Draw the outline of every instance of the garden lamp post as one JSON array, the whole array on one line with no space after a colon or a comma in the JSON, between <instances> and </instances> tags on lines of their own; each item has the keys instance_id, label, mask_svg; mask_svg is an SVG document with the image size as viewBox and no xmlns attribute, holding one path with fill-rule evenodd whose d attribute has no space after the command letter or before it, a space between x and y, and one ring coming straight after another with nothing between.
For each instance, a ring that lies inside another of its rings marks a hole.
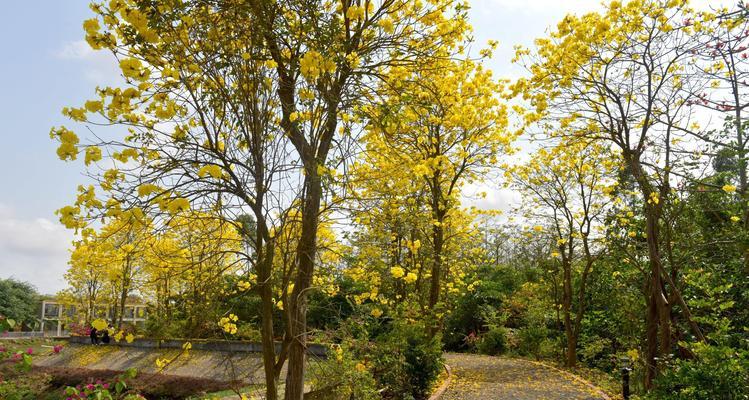
<instances>
[{"instance_id":1,"label":"garden lamp post","mask_svg":"<svg viewBox=\"0 0 749 400\"><path fill-rule=\"evenodd\" d=\"M629 357L625 356L620 358L622 378L622 387L623 399L628 400L630 397L630 371L632 370L631 366L631 362Z\"/></svg>"}]
</instances>

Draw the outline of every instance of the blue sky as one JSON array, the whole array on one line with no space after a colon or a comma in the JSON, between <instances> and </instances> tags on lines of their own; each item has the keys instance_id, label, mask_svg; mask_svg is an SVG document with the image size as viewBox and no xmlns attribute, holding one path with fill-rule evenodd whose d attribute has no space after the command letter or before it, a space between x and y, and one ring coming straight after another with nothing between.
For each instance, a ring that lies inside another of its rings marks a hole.
<instances>
[{"instance_id":1,"label":"blue sky","mask_svg":"<svg viewBox=\"0 0 749 400\"><path fill-rule=\"evenodd\" d=\"M92 96L96 85L110 84L118 80L117 68L107 54L90 50L83 40L82 21L92 15L85 0L47 0L43 1L5 1L0 19L0 53L4 56L0 65L0 236L0 278L13 277L31 282L43 293L53 293L63 288L69 246L72 235L57 222L53 211L73 201L76 186L84 180L82 162L64 163L56 158L56 145L48 137L50 127L67 123L59 111L66 105L79 105ZM569 12L580 13L598 8L599 0L473 0L470 14L478 44L484 44L489 39L499 40L500 47L490 65L498 76L514 76L519 72L509 64L514 44L531 45L533 39L543 35L547 26L554 25ZM512 193L492 190L484 206L505 207L514 198ZM717 1L703 0L695 3L714 5Z\"/></svg>"}]
</instances>

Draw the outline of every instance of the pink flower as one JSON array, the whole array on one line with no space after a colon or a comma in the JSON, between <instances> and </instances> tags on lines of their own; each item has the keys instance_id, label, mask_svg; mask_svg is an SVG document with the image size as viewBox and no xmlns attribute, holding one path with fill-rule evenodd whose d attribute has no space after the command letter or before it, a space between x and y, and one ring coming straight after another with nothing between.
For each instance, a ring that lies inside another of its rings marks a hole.
<instances>
[{"instance_id":1,"label":"pink flower","mask_svg":"<svg viewBox=\"0 0 749 400\"><path fill-rule=\"evenodd\" d=\"M92 390L96 387L92 384L90 383L86 385L86 389L88 390Z\"/></svg>"},{"instance_id":2,"label":"pink flower","mask_svg":"<svg viewBox=\"0 0 749 400\"><path fill-rule=\"evenodd\" d=\"M109 384L108 383L104 383L102 386L105 390L109 388Z\"/></svg>"},{"instance_id":3,"label":"pink flower","mask_svg":"<svg viewBox=\"0 0 749 400\"><path fill-rule=\"evenodd\" d=\"M55 345L53 348L53 352L56 354L60 353L64 346L62 345Z\"/></svg>"},{"instance_id":4,"label":"pink flower","mask_svg":"<svg viewBox=\"0 0 749 400\"><path fill-rule=\"evenodd\" d=\"M26 350L26 354L31 355L32 355L34 350L32 349L34 348L29 348Z\"/></svg>"}]
</instances>

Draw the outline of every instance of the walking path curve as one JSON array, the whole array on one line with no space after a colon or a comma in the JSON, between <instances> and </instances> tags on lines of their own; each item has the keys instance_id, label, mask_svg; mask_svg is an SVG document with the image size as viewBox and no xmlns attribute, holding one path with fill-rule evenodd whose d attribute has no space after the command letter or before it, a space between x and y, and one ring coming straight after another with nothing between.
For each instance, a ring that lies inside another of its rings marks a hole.
<instances>
[{"instance_id":1,"label":"walking path curve","mask_svg":"<svg viewBox=\"0 0 749 400\"><path fill-rule=\"evenodd\" d=\"M526 360L467 354L445 354L446 363L452 368L452 378L448 388L439 400L596 400L609 399L600 390L565 372L542 364Z\"/></svg>"}]
</instances>

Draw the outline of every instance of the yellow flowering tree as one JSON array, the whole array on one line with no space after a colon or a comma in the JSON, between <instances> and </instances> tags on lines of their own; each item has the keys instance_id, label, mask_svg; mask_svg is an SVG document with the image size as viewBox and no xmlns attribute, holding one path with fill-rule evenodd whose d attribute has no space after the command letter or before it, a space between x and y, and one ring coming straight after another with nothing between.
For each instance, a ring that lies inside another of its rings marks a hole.
<instances>
[{"instance_id":1,"label":"yellow flowering tree","mask_svg":"<svg viewBox=\"0 0 749 400\"><path fill-rule=\"evenodd\" d=\"M693 14L683 0L633 0L624 4L618 1L611 2L602 13L591 13L580 16L567 16L547 38L538 39L536 52L520 48L516 59L528 68L531 77L518 80L512 89L527 105L524 121L529 126L538 126L553 135L597 141L619 150L627 172L637 187L645 216L650 270L647 275L646 354L647 372L644 385L649 388L657 372L657 356L671 350L671 307L666 290L671 290L696 336L703 337L668 270L664 267L660 226L664 204L670 195L672 174L682 164L674 156L673 144L684 131L678 128L690 125L689 104L692 80L681 79L693 70L690 54L695 45L690 31L685 26Z\"/></svg>"},{"instance_id":2,"label":"yellow flowering tree","mask_svg":"<svg viewBox=\"0 0 749 400\"><path fill-rule=\"evenodd\" d=\"M543 148L532 154L528 163L515 167L508 172L510 183L524 195L523 215L533 221L539 221L538 230L543 231L546 225L546 236L551 239L552 258L561 266L562 278L561 306L567 343L565 361L567 366L574 367L577 361L577 344L586 305L586 291L589 276L600 253L605 251L602 234L605 228L604 219L612 202L612 194L616 188L616 175L619 169L619 159L599 143L578 141L572 142L562 141L550 149Z\"/></svg>"},{"instance_id":3,"label":"yellow flowering tree","mask_svg":"<svg viewBox=\"0 0 749 400\"><path fill-rule=\"evenodd\" d=\"M57 153L62 160L75 160L82 152L101 190L99 198L59 209L61 221L70 228L82 228L90 218L126 212L167 215L183 213L192 208L202 212L220 212L224 220L235 221L237 216L251 214L256 222L252 256L247 260L257 266L259 283L269 278L278 219L299 197L302 223L296 254L298 269L288 307L292 314L286 399L302 399L306 332L306 298L314 273L318 225L324 191L323 176L346 158L354 122L343 117L360 102L373 99L374 82L387 74L390 66L404 67L420 59L448 55L443 51L466 38L465 5L453 0L414 2L406 0L281 1L229 2L117 0L91 4L96 17L83 22L87 42L95 49L106 49L116 57L126 85L98 88L95 98L78 107L65 108L64 113L73 120L91 125L118 126L119 132L84 143L69 128L55 127L50 135L61 143ZM277 399L272 324L272 290L263 290L263 335L267 398ZM95 207L101 211L96 215L88 211Z\"/></svg>"},{"instance_id":4,"label":"yellow flowering tree","mask_svg":"<svg viewBox=\"0 0 749 400\"><path fill-rule=\"evenodd\" d=\"M60 293L65 302L75 304L85 323L97 317L110 318L110 323L118 329L122 326L125 306L131 295L140 294L139 289L148 279L145 272L147 255L147 249L151 246L154 237L149 220L140 219L125 214L112 219L98 230L87 228L83 230L81 239L75 243L69 262L69 268L65 276L70 288ZM103 305L111 309L111 317L99 314Z\"/></svg>"},{"instance_id":5,"label":"yellow flowering tree","mask_svg":"<svg viewBox=\"0 0 749 400\"><path fill-rule=\"evenodd\" d=\"M738 202L743 215L738 220L743 228L742 244L745 268L749 269L749 243L746 238L749 227L749 176L747 161L747 126L746 117L743 112L749 104L749 86L746 81L749 74L749 21L746 17L747 9L745 4L739 3L731 9L724 8L696 13L695 17L687 21L688 28L694 31L693 38L698 44L693 50L696 62L697 71L688 78L702 83L693 88L689 104L699 107L700 111L716 116L724 121L723 130L716 130L711 126L702 126L696 123L684 128L694 139L717 150L713 156L713 168L729 182L721 188L727 193L737 192Z\"/></svg>"},{"instance_id":6,"label":"yellow flowering tree","mask_svg":"<svg viewBox=\"0 0 749 400\"><path fill-rule=\"evenodd\" d=\"M141 292L146 299L154 305L155 318L173 322L178 317L185 337L201 337L213 332L220 311L217 306L225 295L226 277L238 275L245 265L242 255L242 239L233 223L210 215L193 212L189 214L177 216L168 221L162 229L155 233L156 237L146 256L146 274L148 281Z\"/></svg>"},{"instance_id":7,"label":"yellow flowering tree","mask_svg":"<svg viewBox=\"0 0 749 400\"><path fill-rule=\"evenodd\" d=\"M479 233L475 225L475 214L467 210L452 210L450 219L443 225L445 241L442 251L443 262L446 267L439 281L443 288L442 301L444 307L438 312L429 308L432 252L431 239L432 232L431 213L421 191L404 192L402 187L393 191L384 190L387 184L381 181L371 181L372 187L360 188L358 204L362 211L355 213L356 231L349 236L352 256L343 274L357 283L356 289L349 295L353 302L371 311L371 315L377 318L387 311L390 316L409 320L430 320L435 316L442 318L450 309L452 300L466 288L465 276L479 263L481 252L475 245Z\"/></svg>"},{"instance_id":8,"label":"yellow flowering tree","mask_svg":"<svg viewBox=\"0 0 749 400\"><path fill-rule=\"evenodd\" d=\"M428 209L430 225L431 264L429 268L429 294L426 309L433 313L440 313L441 283L447 274L445 262L446 228L451 217L459 211L461 190L468 182L480 181L490 166L496 164L498 155L511 151L510 145L514 136L507 132L507 115L505 106L496 95L503 87L480 62L469 60L460 61L440 60L408 69L394 67L380 94L386 98L385 103L363 107L367 122L365 163L371 165L367 179L381 180L393 184L393 190L402 190L422 196L417 201ZM399 182L386 175L395 173L407 175ZM435 333L440 326L434 325L431 333ZM401 182L409 186L395 187ZM440 317L433 322L439 323Z\"/></svg>"},{"instance_id":9,"label":"yellow flowering tree","mask_svg":"<svg viewBox=\"0 0 749 400\"><path fill-rule=\"evenodd\" d=\"M225 277L237 273L241 268L240 258L241 239L233 224L209 215L198 215L194 213L188 216L178 216L168 221L163 227L120 218L113 219L97 231L87 227L84 237L76 243L69 262L70 266L65 277L70 287L63 294L66 301L76 304L86 322L95 318L99 307L108 306L113 310L111 324L121 329L125 305L131 296L137 296L152 306L152 318L163 323L173 322L178 317L185 336L201 337L214 330L216 307L224 293Z\"/></svg>"},{"instance_id":10,"label":"yellow flowering tree","mask_svg":"<svg viewBox=\"0 0 749 400\"><path fill-rule=\"evenodd\" d=\"M74 243L68 263L69 267L64 277L69 287L57 295L64 302L75 306L78 311L84 310L83 320L77 322L90 323L95 317L94 312L97 305L104 301L104 293L106 282L105 268L107 261L103 252L99 250L95 238L88 237Z\"/></svg>"}]
</instances>

